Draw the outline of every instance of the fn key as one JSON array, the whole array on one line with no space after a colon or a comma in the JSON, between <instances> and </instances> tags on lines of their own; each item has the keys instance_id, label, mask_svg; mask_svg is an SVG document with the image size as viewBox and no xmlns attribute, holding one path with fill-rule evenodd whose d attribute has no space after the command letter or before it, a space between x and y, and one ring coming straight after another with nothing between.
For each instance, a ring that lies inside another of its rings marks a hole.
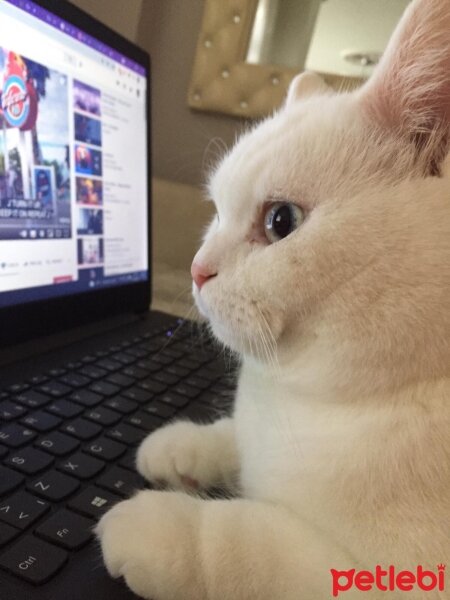
<instances>
[{"instance_id":1,"label":"fn key","mask_svg":"<svg viewBox=\"0 0 450 600\"><path fill-rule=\"evenodd\" d=\"M68 556L65 551L31 536L25 536L20 541L5 552L0 555L0 567L9 571L24 580L37 585L42 584L49 580L65 563Z\"/></svg>"}]
</instances>

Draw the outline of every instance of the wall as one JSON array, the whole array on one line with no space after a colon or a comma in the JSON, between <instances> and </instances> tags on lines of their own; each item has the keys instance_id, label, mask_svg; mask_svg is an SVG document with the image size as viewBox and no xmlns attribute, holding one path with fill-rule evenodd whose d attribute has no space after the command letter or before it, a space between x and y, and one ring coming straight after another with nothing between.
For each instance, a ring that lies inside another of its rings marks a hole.
<instances>
[{"instance_id":1,"label":"wall","mask_svg":"<svg viewBox=\"0 0 450 600\"><path fill-rule=\"evenodd\" d=\"M383 52L394 28L408 4L410 0L328 0L322 3L306 64L308 69L345 75L368 76L372 70L355 66L341 58L341 51L346 50L361 52Z\"/></svg>"},{"instance_id":2,"label":"wall","mask_svg":"<svg viewBox=\"0 0 450 600\"><path fill-rule=\"evenodd\" d=\"M217 145L210 142L215 138L221 138L227 146L233 143L236 131L242 127L242 121L230 117L192 112L187 105L187 93L194 59L195 49L203 12L204 0L125 0L71 0L77 5L128 37L136 41L150 52L152 59L152 76L153 170L156 177L184 183L199 184L205 181L206 166L217 153Z\"/></svg>"},{"instance_id":3,"label":"wall","mask_svg":"<svg viewBox=\"0 0 450 600\"><path fill-rule=\"evenodd\" d=\"M136 40L141 11L144 0L71 0L71 2L92 15L113 29L114 29L132 41Z\"/></svg>"}]
</instances>

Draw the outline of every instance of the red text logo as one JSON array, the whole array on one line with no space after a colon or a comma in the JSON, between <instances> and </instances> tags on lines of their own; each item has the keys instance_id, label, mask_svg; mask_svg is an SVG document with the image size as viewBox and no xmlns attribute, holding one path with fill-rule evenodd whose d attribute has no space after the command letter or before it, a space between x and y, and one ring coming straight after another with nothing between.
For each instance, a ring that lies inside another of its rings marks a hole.
<instances>
[{"instance_id":1,"label":"red text logo","mask_svg":"<svg viewBox=\"0 0 450 600\"><path fill-rule=\"evenodd\" d=\"M342 571L331 569L332 581L332 593L335 598L341 593L349 590L354 587L361 591L370 591L374 588L384 592L401 591L410 591L414 589L419 589L423 591L429 591L436 590L443 591L445 586L445 565L441 564L437 566L437 571L426 570L420 565L413 571L402 570L397 572L394 566L390 565L387 569L383 569L380 565L377 565L374 572L366 570L357 571L353 569Z\"/></svg>"}]
</instances>

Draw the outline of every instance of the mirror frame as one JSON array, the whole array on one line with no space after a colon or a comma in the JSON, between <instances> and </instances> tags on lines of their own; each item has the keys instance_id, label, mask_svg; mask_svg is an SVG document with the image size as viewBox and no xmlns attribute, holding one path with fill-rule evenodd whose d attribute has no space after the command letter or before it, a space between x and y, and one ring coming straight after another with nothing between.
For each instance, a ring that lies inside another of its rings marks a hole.
<instances>
[{"instance_id":1,"label":"mirror frame","mask_svg":"<svg viewBox=\"0 0 450 600\"><path fill-rule=\"evenodd\" d=\"M194 110L221 113L238 117L259 118L269 115L283 103L291 80L300 70L282 66L246 63L245 59L257 8L258 0L205 0L204 10L201 28L197 43L195 58L188 94L188 106ZM328 84L336 90L348 90L358 86L364 81L360 78L346 77L324 73L320 73Z\"/></svg>"}]
</instances>

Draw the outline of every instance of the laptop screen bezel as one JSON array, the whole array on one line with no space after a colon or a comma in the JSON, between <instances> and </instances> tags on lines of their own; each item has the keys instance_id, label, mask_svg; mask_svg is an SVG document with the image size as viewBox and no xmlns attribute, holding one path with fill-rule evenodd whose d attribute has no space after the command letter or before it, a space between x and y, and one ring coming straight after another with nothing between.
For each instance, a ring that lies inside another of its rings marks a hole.
<instances>
[{"instance_id":1,"label":"laptop screen bezel","mask_svg":"<svg viewBox=\"0 0 450 600\"><path fill-rule=\"evenodd\" d=\"M147 133L148 221L147 225L148 257L148 280L143 282L113 286L97 291L91 291L8 306L0 309L0 346L33 338L122 313L141 312L148 310L151 300L151 258L151 162L150 57L147 52L69 2L65 0L32 0L37 4L115 49L144 67L147 74L146 110L147 114Z\"/></svg>"}]
</instances>

